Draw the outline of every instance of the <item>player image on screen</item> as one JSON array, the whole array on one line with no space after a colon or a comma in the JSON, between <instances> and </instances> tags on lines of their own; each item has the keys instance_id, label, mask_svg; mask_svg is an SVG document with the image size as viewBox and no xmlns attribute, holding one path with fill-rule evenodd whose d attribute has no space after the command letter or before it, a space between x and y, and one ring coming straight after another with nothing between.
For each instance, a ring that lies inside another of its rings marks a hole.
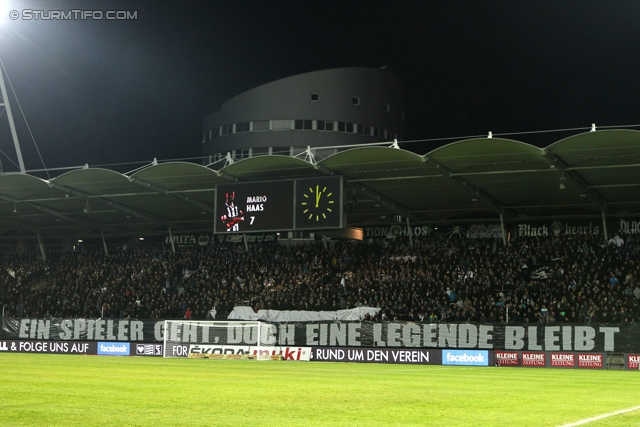
<instances>
[{"instance_id":1,"label":"player image on screen","mask_svg":"<svg viewBox=\"0 0 640 427\"><path fill-rule=\"evenodd\" d=\"M250 182L238 184L217 184L216 189L216 206L215 233L245 233L271 231L280 231L293 229L293 183L293 179L283 181Z\"/></svg>"},{"instance_id":2,"label":"player image on screen","mask_svg":"<svg viewBox=\"0 0 640 427\"><path fill-rule=\"evenodd\" d=\"M243 211L238 208L235 204L235 191L232 191L230 197L229 193L226 193L226 202L227 214L221 216L221 220L225 224L227 232L235 231L239 231L239 222L244 221L244 215Z\"/></svg>"}]
</instances>

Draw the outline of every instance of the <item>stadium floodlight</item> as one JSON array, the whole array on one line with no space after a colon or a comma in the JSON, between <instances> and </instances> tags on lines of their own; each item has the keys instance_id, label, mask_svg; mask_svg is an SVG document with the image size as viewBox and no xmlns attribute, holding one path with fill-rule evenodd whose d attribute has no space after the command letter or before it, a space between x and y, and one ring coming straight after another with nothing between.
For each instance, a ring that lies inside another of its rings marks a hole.
<instances>
[{"instance_id":1,"label":"stadium floodlight","mask_svg":"<svg viewBox=\"0 0 640 427\"><path fill-rule=\"evenodd\" d=\"M271 360L280 358L274 346L276 342L274 325L256 321L206 321L164 320L164 344L163 357L167 358L180 357L207 359L237 359L260 360Z\"/></svg>"},{"instance_id":2,"label":"stadium floodlight","mask_svg":"<svg viewBox=\"0 0 640 427\"><path fill-rule=\"evenodd\" d=\"M0 0L0 23L4 24L5 23L7 22L7 17L9 17L9 13L11 12L11 6L9 0Z\"/></svg>"}]
</instances>

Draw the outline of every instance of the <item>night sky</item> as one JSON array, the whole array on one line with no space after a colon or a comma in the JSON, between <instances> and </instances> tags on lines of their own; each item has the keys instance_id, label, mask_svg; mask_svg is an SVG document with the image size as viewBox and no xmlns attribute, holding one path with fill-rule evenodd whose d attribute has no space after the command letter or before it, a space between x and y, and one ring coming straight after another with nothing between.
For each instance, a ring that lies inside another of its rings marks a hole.
<instances>
[{"instance_id":1,"label":"night sky","mask_svg":"<svg viewBox=\"0 0 640 427\"><path fill-rule=\"evenodd\" d=\"M640 1L499 1L433 2L405 1L385 2L311 1L113 2L63 1L34 2L13 0L4 8L0 30L0 54L47 167L90 165L197 157L201 148L203 118L227 99L260 84L304 72L346 66L388 67L403 77L406 88L405 140L429 139L581 127L640 124ZM137 11L137 20L117 21L75 20L71 21L10 20L8 10L114 10ZM27 169L43 168L16 104L12 103ZM18 163L4 113L0 118L0 149ZM512 137L542 146L578 132L570 132ZM404 146L423 154L443 143L423 142ZM0 154L3 171L17 170L4 154ZM141 164L116 168L124 172Z\"/></svg>"}]
</instances>

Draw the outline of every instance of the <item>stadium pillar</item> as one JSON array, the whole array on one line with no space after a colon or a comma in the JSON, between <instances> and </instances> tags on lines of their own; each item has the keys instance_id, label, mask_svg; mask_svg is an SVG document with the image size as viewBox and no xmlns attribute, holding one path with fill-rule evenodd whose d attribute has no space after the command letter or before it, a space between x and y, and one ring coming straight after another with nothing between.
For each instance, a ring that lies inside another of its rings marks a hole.
<instances>
[{"instance_id":1,"label":"stadium pillar","mask_svg":"<svg viewBox=\"0 0 640 427\"><path fill-rule=\"evenodd\" d=\"M45 248L43 243L39 229L37 231L37 237L41 253L44 262L45 260L45 263L47 259L46 256Z\"/></svg>"},{"instance_id":2,"label":"stadium pillar","mask_svg":"<svg viewBox=\"0 0 640 427\"><path fill-rule=\"evenodd\" d=\"M506 242L506 234L504 224L503 214L500 214L500 219L501 229L503 244L506 248L507 243Z\"/></svg>"},{"instance_id":3,"label":"stadium pillar","mask_svg":"<svg viewBox=\"0 0 640 427\"><path fill-rule=\"evenodd\" d=\"M413 237L412 239L413 233L410 225L410 221L408 217L406 219L408 235L409 236L410 246L413 247Z\"/></svg>"},{"instance_id":4,"label":"stadium pillar","mask_svg":"<svg viewBox=\"0 0 640 427\"><path fill-rule=\"evenodd\" d=\"M104 235L103 230L101 230L101 234L105 255L109 256L105 238Z\"/></svg>"},{"instance_id":5,"label":"stadium pillar","mask_svg":"<svg viewBox=\"0 0 640 427\"><path fill-rule=\"evenodd\" d=\"M243 234L243 237L245 249L248 253L249 252L248 243L247 244L246 234Z\"/></svg>"},{"instance_id":6,"label":"stadium pillar","mask_svg":"<svg viewBox=\"0 0 640 427\"><path fill-rule=\"evenodd\" d=\"M4 72L6 72L4 65L0 59L0 65L2 65L2 69L0 71L0 89L2 96L2 102L1 106L4 106L6 113L14 144L21 173L25 175L26 171L17 134L15 124L13 119L12 112L4 80ZM15 97L15 91L14 94Z\"/></svg>"},{"instance_id":7,"label":"stadium pillar","mask_svg":"<svg viewBox=\"0 0 640 427\"><path fill-rule=\"evenodd\" d=\"M174 241L172 236L172 232L170 227L168 227L169 237L169 239L171 243L172 252L175 253L175 248Z\"/></svg>"},{"instance_id":8,"label":"stadium pillar","mask_svg":"<svg viewBox=\"0 0 640 427\"><path fill-rule=\"evenodd\" d=\"M603 228L605 242L608 242L608 234L606 220L605 215L605 211L603 210L602 209L601 214L602 214Z\"/></svg>"}]
</instances>

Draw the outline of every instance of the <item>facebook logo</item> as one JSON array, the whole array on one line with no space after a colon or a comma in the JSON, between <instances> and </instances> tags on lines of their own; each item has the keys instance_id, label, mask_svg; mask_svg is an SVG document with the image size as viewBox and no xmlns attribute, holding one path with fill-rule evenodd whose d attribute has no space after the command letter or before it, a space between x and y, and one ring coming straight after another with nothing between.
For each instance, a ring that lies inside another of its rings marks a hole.
<instances>
[{"instance_id":1,"label":"facebook logo","mask_svg":"<svg viewBox=\"0 0 640 427\"><path fill-rule=\"evenodd\" d=\"M116 342L98 342L98 355L109 355L130 356L130 343Z\"/></svg>"},{"instance_id":2,"label":"facebook logo","mask_svg":"<svg viewBox=\"0 0 640 427\"><path fill-rule=\"evenodd\" d=\"M471 350L443 350L442 357L442 365L454 365L477 366L488 366L489 362L488 351L484 350L477 351Z\"/></svg>"}]
</instances>

